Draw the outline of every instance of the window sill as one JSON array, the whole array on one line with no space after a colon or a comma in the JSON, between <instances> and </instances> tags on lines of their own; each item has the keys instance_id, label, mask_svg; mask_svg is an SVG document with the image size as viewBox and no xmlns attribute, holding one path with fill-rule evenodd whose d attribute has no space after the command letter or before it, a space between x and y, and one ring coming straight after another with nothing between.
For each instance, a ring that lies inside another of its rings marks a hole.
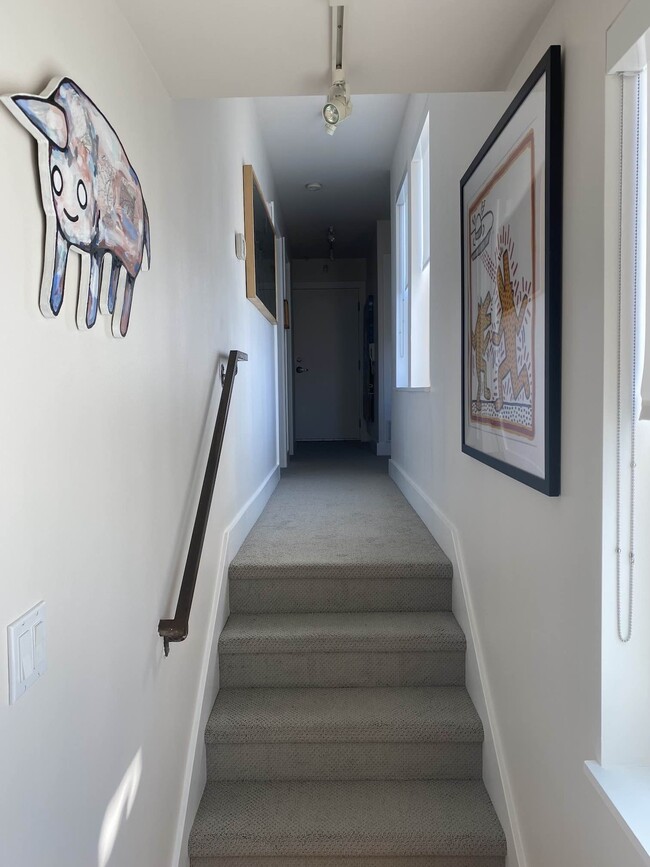
<instances>
[{"instance_id":1,"label":"window sill","mask_svg":"<svg viewBox=\"0 0 650 867\"><path fill-rule=\"evenodd\" d=\"M604 768L596 761L586 761L585 766L586 774L641 856L646 864L650 865L650 767L622 767Z\"/></svg>"},{"instance_id":2,"label":"window sill","mask_svg":"<svg viewBox=\"0 0 650 867\"><path fill-rule=\"evenodd\" d=\"M431 392L431 386L423 387L399 387L395 386L392 391L399 392L412 392L416 393L420 392L424 393Z\"/></svg>"}]
</instances>

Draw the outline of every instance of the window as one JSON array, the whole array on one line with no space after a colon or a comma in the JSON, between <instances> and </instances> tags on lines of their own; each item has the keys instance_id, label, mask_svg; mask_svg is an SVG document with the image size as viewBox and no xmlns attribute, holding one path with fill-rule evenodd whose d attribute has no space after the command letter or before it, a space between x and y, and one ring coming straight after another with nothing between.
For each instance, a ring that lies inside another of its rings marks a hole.
<instances>
[{"instance_id":1,"label":"window","mask_svg":"<svg viewBox=\"0 0 650 867\"><path fill-rule=\"evenodd\" d=\"M430 386L430 204L429 119L427 115L409 166L399 191L395 208L397 263L396 321L396 387L401 388L421 388Z\"/></svg>"},{"instance_id":2,"label":"window","mask_svg":"<svg viewBox=\"0 0 650 867\"><path fill-rule=\"evenodd\" d=\"M602 764L619 765L650 764L650 745L647 734L650 717L650 694L647 689L650 636L650 610L641 590L650 569L650 539L644 529L650 519L650 425L645 421L647 404L643 393L648 384L641 376L646 337L644 312L646 297L647 107L646 70L626 65L615 69L607 84L608 106L607 143L608 153L605 213L605 364L603 434L603 589L604 593L602 646L603 666L602 687Z\"/></svg>"},{"instance_id":3,"label":"window","mask_svg":"<svg viewBox=\"0 0 650 867\"><path fill-rule=\"evenodd\" d=\"M587 761L587 767L598 790L646 852L650 853L650 818L645 804L650 803L650 692L647 687L650 640L650 609L647 592L647 578L650 565L650 538L645 530L650 519L650 426L646 421L646 372L642 366L644 351L647 360L649 343L645 326L647 229L648 101L645 63L650 45L650 9L647 3L629 3L607 32L608 79L606 83L604 241L605 245L602 530L601 737L598 761Z\"/></svg>"},{"instance_id":4,"label":"window","mask_svg":"<svg viewBox=\"0 0 650 867\"><path fill-rule=\"evenodd\" d=\"M408 333L409 317L409 274L410 270L409 253L409 222L408 218L409 206L408 183L409 179L407 174L402 184L398 197L396 206L397 254L397 297L396 310L397 338L396 383L398 387L404 387L409 385L408 368L408 347L409 337Z\"/></svg>"},{"instance_id":5,"label":"window","mask_svg":"<svg viewBox=\"0 0 650 867\"><path fill-rule=\"evenodd\" d=\"M429 120L427 116L418 145L421 177L420 182L421 187L420 208L421 265L422 271L429 264L430 254L430 169L429 146Z\"/></svg>"}]
</instances>

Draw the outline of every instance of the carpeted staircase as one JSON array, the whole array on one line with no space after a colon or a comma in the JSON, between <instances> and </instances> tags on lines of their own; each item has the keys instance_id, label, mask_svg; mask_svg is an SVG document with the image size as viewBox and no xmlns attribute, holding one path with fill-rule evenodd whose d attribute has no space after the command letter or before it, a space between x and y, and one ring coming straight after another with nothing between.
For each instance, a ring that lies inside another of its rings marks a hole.
<instances>
[{"instance_id":1,"label":"carpeted staircase","mask_svg":"<svg viewBox=\"0 0 650 867\"><path fill-rule=\"evenodd\" d=\"M220 690L206 730L208 782L190 838L191 866L201 867L504 867L505 838L481 779L482 724L464 687L465 638L451 612L452 566L386 473L386 464L359 449L304 447L229 569L231 615L219 640Z\"/></svg>"}]
</instances>

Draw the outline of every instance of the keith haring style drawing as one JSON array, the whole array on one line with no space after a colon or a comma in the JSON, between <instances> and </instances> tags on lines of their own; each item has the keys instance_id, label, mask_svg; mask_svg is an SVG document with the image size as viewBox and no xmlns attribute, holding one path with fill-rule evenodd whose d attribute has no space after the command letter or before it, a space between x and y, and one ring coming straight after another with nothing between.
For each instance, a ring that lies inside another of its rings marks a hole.
<instances>
[{"instance_id":1,"label":"keith haring style drawing","mask_svg":"<svg viewBox=\"0 0 650 867\"><path fill-rule=\"evenodd\" d=\"M493 340L491 309L492 297L489 291L483 300L478 299L478 310L471 338L471 342L474 358L477 386L476 403L480 405L482 393L485 400L490 401L492 397L492 392L487 382L487 354Z\"/></svg>"},{"instance_id":2,"label":"keith haring style drawing","mask_svg":"<svg viewBox=\"0 0 650 867\"><path fill-rule=\"evenodd\" d=\"M548 496L558 496L560 489L562 214L562 59L560 46L551 46L492 130L461 179L461 365L462 453Z\"/></svg>"},{"instance_id":3,"label":"keith haring style drawing","mask_svg":"<svg viewBox=\"0 0 650 867\"><path fill-rule=\"evenodd\" d=\"M471 241L471 259L475 260L489 245L494 224L494 216L493 212L485 209L485 199L481 203L480 210L472 216Z\"/></svg>"},{"instance_id":4,"label":"keith haring style drawing","mask_svg":"<svg viewBox=\"0 0 650 867\"><path fill-rule=\"evenodd\" d=\"M504 384L508 375L510 378L511 389L514 400L518 399L523 388L526 400L530 400L531 392L530 378L525 360L520 366L517 348L517 340L522 333L529 299L528 295L524 295L518 310L516 308L513 287L511 279L508 250L506 248L501 256L502 266L497 269L497 283L501 311L498 328L492 335L493 345L500 346L503 340L504 356L498 368L497 377L497 398L495 402L496 413L501 412L503 405Z\"/></svg>"},{"instance_id":5,"label":"keith haring style drawing","mask_svg":"<svg viewBox=\"0 0 650 867\"><path fill-rule=\"evenodd\" d=\"M128 331L135 281L141 270L147 270L150 262L150 235L148 215L139 180L113 127L89 97L70 78L57 78L39 95L16 94L0 98L18 121L37 139L42 201L47 221L46 244L40 300L40 311L47 317L58 316L63 302L66 267L70 247L83 254L82 285L77 304L77 324L80 329L93 328L98 312L112 314L112 334L124 337ZM110 259L110 279L103 280L103 270ZM125 272L123 291L119 291L121 269Z\"/></svg>"},{"instance_id":6,"label":"keith haring style drawing","mask_svg":"<svg viewBox=\"0 0 650 867\"><path fill-rule=\"evenodd\" d=\"M507 435L530 440L535 436L535 368L534 361L535 275L534 208L535 185L531 167L534 159L534 139L529 134L487 182L470 208L468 233L470 338L468 368L471 372L469 419L474 424L500 430ZM507 180L509 170L519 177L519 182L528 181L518 222L524 223L524 232L519 231L516 242L511 222L496 224L494 214L504 211L499 206L500 184Z\"/></svg>"}]
</instances>

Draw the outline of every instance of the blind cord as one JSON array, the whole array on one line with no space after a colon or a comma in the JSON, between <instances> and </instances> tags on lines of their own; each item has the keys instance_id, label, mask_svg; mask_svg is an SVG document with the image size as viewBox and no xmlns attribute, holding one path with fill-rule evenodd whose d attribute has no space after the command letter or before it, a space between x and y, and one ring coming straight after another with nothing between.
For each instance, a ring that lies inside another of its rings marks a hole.
<instances>
[{"instance_id":1,"label":"blind cord","mask_svg":"<svg viewBox=\"0 0 650 867\"><path fill-rule=\"evenodd\" d=\"M624 190L625 76L620 74L620 151L619 174L619 227L618 250L618 333L617 356L617 424L616 447L616 542L617 628L619 640L625 644L632 638L634 599L636 448L638 340L638 301L639 279L638 267L639 245L639 219L640 143L641 77L636 73L635 138L634 188L635 193L633 238L632 347L632 378L630 441L630 496L629 511L630 521L627 590L627 624L623 625L623 612L622 589L623 580L622 557L622 424L623 420L622 403L624 389L622 355L623 333L623 242Z\"/></svg>"}]
</instances>

